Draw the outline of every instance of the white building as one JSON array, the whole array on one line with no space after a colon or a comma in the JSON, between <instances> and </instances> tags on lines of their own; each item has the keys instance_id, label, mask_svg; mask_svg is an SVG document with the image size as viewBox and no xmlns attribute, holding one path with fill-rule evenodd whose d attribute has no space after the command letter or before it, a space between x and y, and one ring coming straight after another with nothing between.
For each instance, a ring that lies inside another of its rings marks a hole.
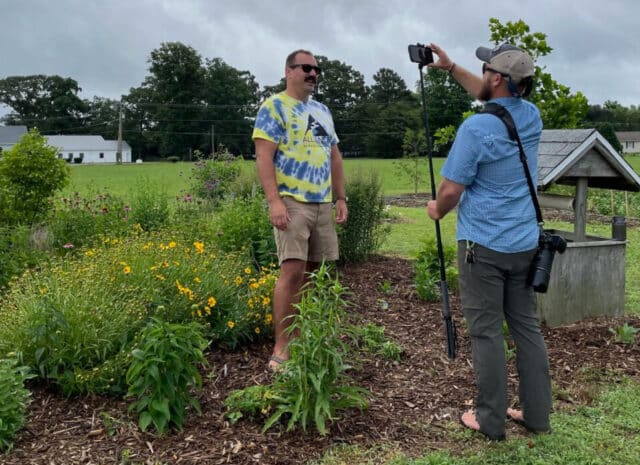
<instances>
[{"instance_id":1,"label":"white building","mask_svg":"<svg viewBox=\"0 0 640 465\"><path fill-rule=\"evenodd\" d=\"M13 147L23 135L27 133L27 126L0 126L0 151L4 151L8 150Z\"/></svg>"},{"instance_id":2,"label":"white building","mask_svg":"<svg viewBox=\"0 0 640 465\"><path fill-rule=\"evenodd\" d=\"M44 136L47 140L48 145L58 149L58 157L72 163L116 163L117 140L105 140L102 136L88 135L50 135ZM130 163L132 160L131 148L127 142L122 141L122 163Z\"/></svg>"},{"instance_id":3,"label":"white building","mask_svg":"<svg viewBox=\"0 0 640 465\"><path fill-rule=\"evenodd\" d=\"M624 131L620 132L615 133L617 137L623 147L623 153L640 153L640 131Z\"/></svg>"}]
</instances>

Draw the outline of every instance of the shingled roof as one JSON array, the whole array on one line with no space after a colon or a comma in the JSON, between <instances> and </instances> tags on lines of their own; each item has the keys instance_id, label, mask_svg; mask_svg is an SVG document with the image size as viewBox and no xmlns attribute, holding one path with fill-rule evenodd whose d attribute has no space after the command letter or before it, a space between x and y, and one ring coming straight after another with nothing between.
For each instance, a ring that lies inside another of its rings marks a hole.
<instances>
[{"instance_id":1,"label":"shingled roof","mask_svg":"<svg viewBox=\"0 0 640 465\"><path fill-rule=\"evenodd\" d=\"M543 130L539 147L538 170L538 188L543 191L553 183L575 185L578 178L588 178L589 187L593 187L619 190L640 191L640 177L624 159L596 129L561 129L559 130Z\"/></svg>"}]
</instances>

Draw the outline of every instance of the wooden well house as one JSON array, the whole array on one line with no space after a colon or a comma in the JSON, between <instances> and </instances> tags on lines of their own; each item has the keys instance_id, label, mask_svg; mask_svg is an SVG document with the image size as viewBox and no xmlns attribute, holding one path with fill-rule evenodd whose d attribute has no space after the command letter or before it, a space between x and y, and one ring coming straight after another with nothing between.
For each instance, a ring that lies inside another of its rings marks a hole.
<instances>
[{"instance_id":1,"label":"wooden well house","mask_svg":"<svg viewBox=\"0 0 640 465\"><path fill-rule=\"evenodd\" d=\"M538 190L541 208L571 209L574 213L574 231L553 231L565 238L568 244L564 254L556 253L552 269L550 285L546 294L538 294L538 315L550 326L565 325L588 317L599 316L620 316L624 313L625 299L625 258L626 240L593 236L586 233L587 215L587 193L588 187L628 191L640 191L640 177L596 129L575 129L571 130L544 130L541 139L538 164ZM575 186L575 197L544 194L545 190L554 184Z\"/></svg>"}]
</instances>

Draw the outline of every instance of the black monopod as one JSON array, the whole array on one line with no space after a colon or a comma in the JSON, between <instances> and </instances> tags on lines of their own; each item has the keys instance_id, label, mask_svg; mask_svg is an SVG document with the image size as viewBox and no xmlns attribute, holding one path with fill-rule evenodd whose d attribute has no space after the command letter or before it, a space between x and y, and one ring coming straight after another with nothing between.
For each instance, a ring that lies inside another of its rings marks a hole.
<instances>
[{"instance_id":1,"label":"black monopod","mask_svg":"<svg viewBox=\"0 0 640 465\"><path fill-rule=\"evenodd\" d=\"M440 272L440 290L442 306L442 313L445 324L445 328L447 341L447 351L449 359L455 359L456 353L456 332L454 323L451 314L448 291L440 226L440 222L436 219L435 223L438 257ZM419 63L420 83L421 91L423 116L429 166L432 199L436 201L436 188L432 157L433 158L428 120L426 96L425 91L423 74L422 70L425 65L433 61L431 49L420 44L409 46L409 54L412 61Z\"/></svg>"}]
</instances>

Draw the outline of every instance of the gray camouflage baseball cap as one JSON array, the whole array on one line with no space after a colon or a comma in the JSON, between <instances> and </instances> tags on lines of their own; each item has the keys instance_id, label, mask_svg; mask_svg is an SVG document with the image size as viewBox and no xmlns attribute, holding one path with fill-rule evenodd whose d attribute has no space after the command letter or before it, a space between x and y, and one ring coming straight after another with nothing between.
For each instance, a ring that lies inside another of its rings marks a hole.
<instances>
[{"instance_id":1,"label":"gray camouflage baseball cap","mask_svg":"<svg viewBox=\"0 0 640 465\"><path fill-rule=\"evenodd\" d=\"M534 76L535 72L533 60L529 54L520 48L511 44L505 43L492 49L485 47L478 47L476 51L476 57L488 64L490 68L503 74L510 76L514 84L518 84L524 78Z\"/></svg>"}]
</instances>

